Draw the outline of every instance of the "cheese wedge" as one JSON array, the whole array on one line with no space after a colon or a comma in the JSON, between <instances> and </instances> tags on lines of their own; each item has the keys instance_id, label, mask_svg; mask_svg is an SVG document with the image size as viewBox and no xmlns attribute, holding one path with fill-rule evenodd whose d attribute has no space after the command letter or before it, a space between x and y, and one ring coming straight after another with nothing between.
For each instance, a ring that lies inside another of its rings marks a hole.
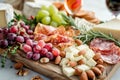
<instances>
[{"instance_id":1,"label":"cheese wedge","mask_svg":"<svg viewBox=\"0 0 120 80\"><path fill-rule=\"evenodd\" d=\"M119 41L120 41L120 20L118 19L115 19L111 20L107 22L100 24L92 28L91 30L95 31L99 31L104 33L107 34L112 34L113 37Z\"/></svg>"}]
</instances>

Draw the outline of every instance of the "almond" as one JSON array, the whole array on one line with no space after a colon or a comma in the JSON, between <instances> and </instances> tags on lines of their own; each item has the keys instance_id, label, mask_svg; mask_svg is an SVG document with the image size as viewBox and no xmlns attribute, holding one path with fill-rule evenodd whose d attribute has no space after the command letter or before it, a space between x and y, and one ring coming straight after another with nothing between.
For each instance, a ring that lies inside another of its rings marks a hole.
<instances>
[{"instance_id":1,"label":"almond","mask_svg":"<svg viewBox=\"0 0 120 80\"><path fill-rule=\"evenodd\" d=\"M103 60L101 59L99 59L95 62L97 62L97 64L103 64Z\"/></svg>"},{"instance_id":2,"label":"almond","mask_svg":"<svg viewBox=\"0 0 120 80\"><path fill-rule=\"evenodd\" d=\"M100 76L102 73L100 69L96 67L92 67L92 71L98 76Z\"/></svg>"},{"instance_id":3,"label":"almond","mask_svg":"<svg viewBox=\"0 0 120 80\"><path fill-rule=\"evenodd\" d=\"M93 71L91 70L87 70L86 72L89 79L91 80L95 80L95 75Z\"/></svg>"},{"instance_id":4,"label":"almond","mask_svg":"<svg viewBox=\"0 0 120 80\"><path fill-rule=\"evenodd\" d=\"M101 59L101 54L100 53L96 53L93 58L95 60Z\"/></svg>"},{"instance_id":5,"label":"almond","mask_svg":"<svg viewBox=\"0 0 120 80\"><path fill-rule=\"evenodd\" d=\"M55 60L55 64L59 64L61 61L61 56L57 56Z\"/></svg>"},{"instance_id":6,"label":"almond","mask_svg":"<svg viewBox=\"0 0 120 80\"><path fill-rule=\"evenodd\" d=\"M84 71L83 71L80 76L80 80L88 80L88 77L86 72Z\"/></svg>"},{"instance_id":7,"label":"almond","mask_svg":"<svg viewBox=\"0 0 120 80\"><path fill-rule=\"evenodd\" d=\"M15 63L14 66L15 69L19 69L23 68L23 63L19 62L17 63Z\"/></svg>"},{"instance_id":8,"label":"almond","mask_svg":"<svg viewBox=\"0 0 120 80\"><path fill-rule=\"evenodd\" d=\"M75 42L79 47L82 43L82 41L78 39L76 39Z\"/></svg>"},{"instance_id":9,"label":"almond","mask_svg":"<svg viewBox=\"0 0 120 80\"><path fill-rule=\"evenodd\" d=\"M87 52L84 50L82 50L78 52L79 57L80 56L85 54Z\"/></svg>"},{"instance_id":10,"label":"almond","mask_svg":"<svg viewBox=\"0 0 120 80\"><path fill-rule=\"evenodd\" d=\"M67 66L74 67L77 65L77 62L73 61L69 61L67 64Z\"/></svg>"},{"instance_id":11,"label":"almond","mask_svg":"<svg viewBox=\"0 0 120 80\"><path fill-rule=\"evenodd\" d=\"M83 71L77 68L75 68L75 75L79 75L80 76Z\"/></svg>"},{"instance_id":12,"label":"almond","mask_svg":"<svg viewBox=\"0 0 120 80\"><path fill-rule=\"evenodd\" d=\"M103 73L103 72L105 68L103 65L99 64L96 66L96 67L100 69L102 73Z\"/></svg>"},{"instance_id":13,"label":"almond","mask_svg":"<svg viewBox=\"0 0 120 80\"><path fill-rule=\"evenodd\" d=\"M85 64L84 60L80 59L82 60L79 60L78 63L77 61L78 65Z\"/></svg>"},{"instance_id":14,"label":"almond","mask_svg":"<svg viewBox=\"0 0 120 80\"><path fill-rule=\"evenodd\" d=\"M60 54L61 57L64 58L66 54L65 51L61 51Z\"/></svg>"},{"instance_id":15,"label":"almond","mask_svg":"<svg viewBox=\"0 0 120 80\"><path fill-rule=\"evenodd\" d=\"M40 59L40 62L43 63L48 63L49 62L49 58L45 57L44 57Z\"/></svg>"}]
</instances>

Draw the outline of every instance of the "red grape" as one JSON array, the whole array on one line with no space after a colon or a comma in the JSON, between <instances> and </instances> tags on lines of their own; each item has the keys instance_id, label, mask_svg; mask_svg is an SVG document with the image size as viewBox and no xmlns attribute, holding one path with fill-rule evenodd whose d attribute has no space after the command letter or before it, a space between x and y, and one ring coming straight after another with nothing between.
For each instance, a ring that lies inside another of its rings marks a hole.
<instances>
[{"instance_id":1,"label":"red grape","mask_svg":"<svg viewBox=\"0 0 120 80\"><path fill-rule=\"evenodd\" d=\"M27 34L32 35L33 35L33 31L31 30L27 30Z\"/></svg>"},{"instance_id":2,"label":"red grape","mask_svg":"<svg viewBox=\"0 0 120 80\"><path fill-rule=\"evenodd\" d=\"M33 61L34 59L35 61L40 59L40 54L38 53L34 53L32 57Z\"/></svg>"},{"instance_id":3,"label":"red grape","mask_svg":"<svg viewBox=\"0 0 120 80\"><path fill-rule=\"evenodd\" d=\"M9 40L8 43L10 46L14 45L15 43L15 41L13 41Z\"/></svg>"},{"instance_id":4,"label":"red grape","mask_svg":"<svg viewBox=\"0 0 120 80\"><path fill-rule=\"evenodd\" d=\"M53 55L56 57L60 54L60 50L56 48L53 48L52 51Z\"/></svg>"},{"instance_id":5,"label":"red grape","mask_svg":"<svg viewBox=\"0 0 120 80\"><path fill-rule=\"evenodd\" d=\"M17 35L14 33L8 33L7 38L9 40L14 41Z\"/></svg>"},{"instance_id":6,"label":"red grape","mask_svg":"<svg viewBox=\"0 0 120 80\"><path fill-rule=\"evenodd\" d=\"M8 47L8 41L6 40L0 40L0 46L1 48L5 48Z\"/></svg>"},{"instance_id":7,"label":"red grape","mask_svg":"<svg viewBox=\"0 0 120 80\"><path fill-rule=\"evenodd\" d=\"M8 28L3 28L3 34L6 35L8 34Z\"/></svg>"},{"instance_id":8,"label":"red grape","mask_svg":"<svg viewBox=\"0 0 120 80\"><path fill-rule=\"evenodd\" d=\"M33 47L33 51L39 53L41 49L42 48L38 45L36 45Z\"/></svg>"},{"instance_id":9,"label":"red grape","mask_svg":"<svg viewBox=\"0 0 120 80\"><path fill-rule=\"evenodd\" d=\"M31 39L34 39L34 35L29 35L30 40Z\"/></svg>"},{"instance_id":10,"label":"red grape","mask_svg":"<svg viewBox=\"0 0 120 80\"><path fill-rule=\"evenodd\" d=\"M45 48L42 48L40 52L40 53L42 57L46 56L46 53L49 51Z\"/></svg>"},{"instance_id":11,"label":"red grape","mask_svg":"<svg viewBox=\"0 0 120 80\"><path fill-rule=\"evenodd\" d=\"M49 53L46 53L46 57L50 59L51 60L55 59L54 58L53 54L51 52L47 52Z\"/></svg>"},{"instance_id":12,"label":"red grape","mask_svg":"<svg viewBox=\"0 0 120 80\"><path fill-rule=\"evenodd\" d=\"M24 41L24 37L22 36L17 36L16 39L17 42L23 43Z\"/></svg>"},{"instance_id":13,"label":"red grape","mask_svg":"<svg viewBox=\"0 0 120 80\"><path fill-rule=\"evenodd\" d=\"M45 48L49 51L53 50L52 49L52 43L48 43L43 47Z\"/></svg>"},{"instance_id":14,"label":"red grape","mask_svg":"<svg viewBox=\"0 0 120 80\"><path fill-rule=\"evenodd\" d=\"M18 31L18 27L17 26L14 26L10 27L9 31L12 33L17 33Z\"/></svg>"},{"instance_id":15,"label":"red grape","mask_svg":"<svg viewBox=\"0 0 120 80\"><path fill-rule=\"evenodd\" d=\"M40 45L42 49L45 45L45 44L44 40L39 40L38 43L39 47Z\"/></svg>"},{"instance_id":16,"label":"red grape","mask_svg":"<svg viewBox=\"0 0 120 80\"><path fill-rule=\"evenodd\" d=\"M0 40L4 39L4 37L3 33L0 33Z\"/></svg>"},{"instance_id":17,"label":"red grape","mask_svg":"<svg viewBox=\"0 0 120 80\"><path fill-rule=\"evenodd\" d=\"M24 44L22 50L23 48L23 51L27 53L28 52L32 52L32 47L26 44Z\"/></svg>"},{"instance_id":18,"label":"red grape","mask_svg":"<svg viewBox=\"0 0 120 80\"><path fill-rule=\"evenodd\" d=\"M27 44L31 46L33 45L33 41L31 39L27 39L26 41L26 45Z\"/></svg>"},{"instance_id":19,"label":"red grape","mask_svg":"<svg viewBox=\"0 0 120 80\"><path fill-rule=\"evenodd\" d=\"M26 58L31 59L33 55L33 52L27 52L26 57Z\"/></svg>"},{"instance_id":20,"label":"red grape","mask_svg":"<svg viewBox=\"0 0 120 80\"><path fill-rule=\"evenodd\" d=\"M0 27L0 33L4 32L3 31L2 27L1 29Z\"/></svg>"}]
</instances>

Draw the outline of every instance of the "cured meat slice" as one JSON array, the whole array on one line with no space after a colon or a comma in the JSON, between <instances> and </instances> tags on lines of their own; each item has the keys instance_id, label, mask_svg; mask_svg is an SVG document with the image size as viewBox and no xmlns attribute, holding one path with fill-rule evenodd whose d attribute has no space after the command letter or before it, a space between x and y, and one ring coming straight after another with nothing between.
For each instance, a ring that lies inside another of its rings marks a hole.
<instances>
[{"instance_id":1,"label":"cured meat slice","mask_svg":"<svg viewBox=\"0 0 120 80\"><path fill-rule=\"evenodd\" d=\"M99 53L97 52L101 53L101 58L106 62L112 64L114 64L120 61L120 48L119 47L115 45L115 43L108 40L106 40L102 38L95 38L97 39L93 39L90 43L90 47L94 52Z\"/></svg>"}]
</instances>

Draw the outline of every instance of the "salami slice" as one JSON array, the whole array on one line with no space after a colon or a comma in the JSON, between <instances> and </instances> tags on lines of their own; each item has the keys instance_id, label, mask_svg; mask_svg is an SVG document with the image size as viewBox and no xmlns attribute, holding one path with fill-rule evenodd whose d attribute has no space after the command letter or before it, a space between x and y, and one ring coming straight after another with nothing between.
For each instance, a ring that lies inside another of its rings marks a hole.
<instances>
[{"instance_id":1,"label":"salami slice","mask_svg":"<svg viewBox=\"0 0 120 80\"><path fill-rule=\"evenodd\" d=\"M102 38L95 38L97 39L93 39L90 44L90 47L95 53L99 53L97 52L101 53L101 58L106 62L110 64L115 64L120 61L120 48L119 47L115 45L115 43L108 40L106 40Z\"/></svg>"}]
</instances>

